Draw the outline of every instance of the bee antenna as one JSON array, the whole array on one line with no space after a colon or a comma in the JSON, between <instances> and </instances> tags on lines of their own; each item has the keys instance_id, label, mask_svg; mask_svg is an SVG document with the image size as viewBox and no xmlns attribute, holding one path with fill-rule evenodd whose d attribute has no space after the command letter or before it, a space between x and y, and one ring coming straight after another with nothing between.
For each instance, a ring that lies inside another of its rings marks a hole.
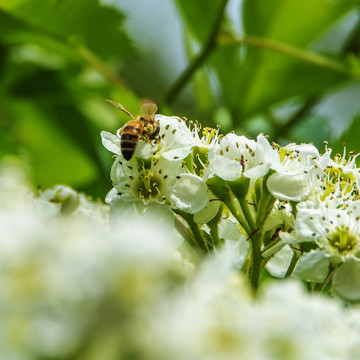
<instances>
[{"instance_id":1,"label":"bee antenna","mask_svg":"<svg viewBox=\"0 0 360 360\"><path fill-rule=\"evenodd\" d=\"M118 108L124 112L132 118L135 119L135 116L132 114L120 104L114 101L107 99L104 100L106 101L112 105Z\"/></svg>"}]
</instances>

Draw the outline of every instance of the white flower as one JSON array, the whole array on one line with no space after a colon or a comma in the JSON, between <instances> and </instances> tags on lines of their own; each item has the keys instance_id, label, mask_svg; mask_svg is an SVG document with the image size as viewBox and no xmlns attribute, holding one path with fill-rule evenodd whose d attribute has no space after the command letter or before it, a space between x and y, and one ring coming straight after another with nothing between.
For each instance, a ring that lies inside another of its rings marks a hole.
<instances>
[{"instance_id":1,"label":"white flower","mask_svg":"<svg viewBox=\"0 0 360 360\"><path fill-rule=\"evenodd\" d=\"M314 282L323 282L328 275L331 267L336 269L334 280L336 284L336 294L347 299L359 299L358 294L360 294L360 279L357 273L360 262L360 201L345 203L342 208L333 207L331 203L321 202L307 201L297 205L297 215L295 225L295 231L291 233L280 233L280 237L283 242L291 244L296 248L300 242L313 242L316 247L310 251L302 255L297 265L293 274L295 278L301 278L302 280ZM349 280L344 282L345 277Z\"/></svg>"},{"instance_id":2,"label":"white flower","mask_svg":"<svg viewBox=\"0 0 360 360\"><path fill-rule=\"evenodd\" d=\"M297 214L294 237L299 241L314 241L326 256L330 257L339 262L344 262L347 258L352 258L360 260L360 201L349 203L346 209L333 208L326 203L318 203L311 201L307 201L297 205Z\"/></svg>"},{"instance_id":3,"label":"white flower","mask_svg":"<svg viewBox=\"0 0 360 360\"><path fill-rule=\"evenodd\" d=\"M170 205L172 208L179 209L188 213L196 213L203 209L209 202L209 193L204 181L186 167L182 160L190 155L194 146L206 148L211 147L217 140L217 134L208 135L200 139L198 133L198 126L191 131L184 121L177 117L169 117L161 115L156 115L155 120L159 123L160 129L158 140L150 144L140 140L133 158L129 161L125 161L121 155L119 132L115 135L103 131L101 135L103 144L107 149L117 155L111 170L111 179L114 187L106 197L106 202L110 203L116 197L120 196L122 200L131 201L141 200L146 204L153 202Z\"/></svg>"},{"instance_id":4,"label":"white flower","mask_svg":"<svg viewBox=\"0 0 360 360\"><path fill-rule=\"evenodd\" d=\"M154 203L148 205L116 199L121 205L117 208L124 216L113 214L114 232L109 232L96 217L103 211L86 213L93 221L83 222L82 203L67 217L60 215L59 206L49 201L60 189L60 199L77 195L73 190L60 187L43 192L43 197L36 198L22 187L17 187L9 181L1 181L0 198L3 205L0 209L0 280L2 287L0 294L0 333L0 359L70 358L96 358L105 354L112 359L131 357L158 359L234 360L239 359L356 359L360 349L359 310L354 306L350 312L332 299L307 294L298 284L291 282L275 282L270 286L264 285L255 301L237 269L238 255L231 246L217 250L205 257L195 269L176 249L178 238L172 230L172 213L168 207ZM225 220L219 234L234 245L241 235L235 222ZM44 203L57 210L46 215L42 212ZM342 276L336 281L352 283ZM94 201L93 206L104 207ZM244 245L249 243L243 238Z\"/></svg>"},{"instance_id":5,"label":"white flower","mask_svg":"<svg viewBox=\"0 0 360 360\"><path fill-rule=\"evenodd\" d=\"M87 211L104 205L93 202L92 207L80 201L77 208L67 217L61 216L61 203L53 203L54 199L66 201L68 197L83 198L72 189L60 186L42 192L40 198L35 198L32 193L21 186L15 186L10 179L0 179L0 197L2 204L0 208L0 280L3 290L0 294L1 310L0 337L0 359L34 359L40 356L47 358L71 358L93 354L93 346L97 347L103 340L103 331L117 335L106 343L113 349L118 348L121 340L121 351L113 357L122 358L124 348L129 352L138 346L148 334L144 321L152 315L152 304L157 304L167 293L169 287L177 285L185 275L185 268L173 260L172 255L179 238L172 232L164 232L165 225L172 222L167 218L161 223L161 214L165 214L164 207L137 222L124 220L121 225L127 224L111 233L97 217L103 211ZM91 332L91 344L84 349L82 340ZM107 322L101 309L105 309L111 318L121 321ZM148 212L152 210L150 205L143 212ZM133 331L137 337L127 335ZM124 313L129 321L123 321ZM46 207L55 211L46 211ZM145 314L139 318L139 312Z\"/></svg>"},{"instance_id":6,"label":"white flower","mask_svg":"<svg viewBox=\"0 0 360 360\"><path fill-rule=\"evenodd\" d=\"M188 156L191 152L196 143L196 138L195 134L191 131L183 120L177 117L170 117L162 115L156 115L156 120L159 121L160 127L160 132L159 134L161 141L158 146L157 156L163 157L168 160L182 160Z\"/></svg>"},{"instance_id":7,"label":"white flower","mask_svg":"<svg viewBox=\"0 0 360 360\"><path fill-rule=\"evenodd\" d=\"M120 196L123 200L132 201L142 201L146 204L153 202L170 205L171 207L182 210L189 213L196 213L205 207L209 201L207 188L203 180L196 175L187 172L184 168L182 162L176 161L170 161L162 158L158 161L151 160L149 167L145 167L144 163L138 163L136 159L132 159L127 162L116 159L111 170L111 179L114 187L107 196L106 201L108 204L116 197Z\"/></svg>"},{"instance_id":8,"label":"white flower","mask_svg":"<svg viewBox=\"0 0 360 360\"><path fill-rule=\"evenodd\" d=\"M213 176L214 174L225 180L233 181L239 178L243 175L248 178L256 179L267 174L269 170L277 162L279 157L276 150L273 149L266 138L262 135L257 136L257 142L248 139L244 136L240 136L233 134L228 134L221 139L219 143L214 145L209 152L209 167L207 171L207 177Z\"/></svg>"},{"instance_id":9,"label":"white flower","mask_svg":"<svg viewBox=\"0 0 360 360\"><path fill-rule=\"evenodd\" d=\"M349 153L349 157L347 159L346 157L346 149L344 146L344 151L342 157L340 154L336 154L334 158L335 159L330 159L329 162L328 166L330 169L339 171L348 178L352 177L359 181L360 179L359 169L357 168L356 161L357 158L360 154L356 154L352 152ZM327 149L327 153L331 154L331 149Z\"/></svg>"},{"instance_id":10,"label":"white flower","mask_svg":"<svg viewBox=\"0 0 360 360\"><path fill-rule=\"evenodd\" d=\"M282 225L286 229L292 229L294 226L295 220L293 211L291 206L288 202L276 200L274 204L273 208L271 212L267 218L264 227L265 231L273 230Z\"/></svg>"},{"instance_id":11,"label":"white flower","mask_svg":"<svg viewBox=\"0 0 360 360\"><path fill-rule=\"evenodd\" d=\"M281 158L281 162L275 164L274 169L276 173L271 175L267 181L268 188L272 195L278 199L290 201L301 201L305 199L311 194L321 178L329 160L327 155L320 157L318 150L311 144L304 144L298 145L294 144L290 144L279 150Z\"/></svg>"},{"instance_id":12,"label":"white flower","mask_svg":"<svg viewBox=\"0 0 360 360\"><path fill-rule=\"evenodd\" d=\"M262 346L266 359L324 359L328 360L345 359L351 359L359 348L359 332L352 323L349 314L336 302L328 298L317 296L311 296L304 291L300 284L293 281L284 281L270 284L266 289L255 310L259 313L259 318L267 320L261 322L261 330L257 336L262 339Z\"/></svg>"},{"instance_id":13,"label":"white flower","mask_svg":"<svg viewBox=\"0 0 360 360\"><path fill-rule=\"evenodd\" d=\"M158 139L149 143L144 141L140 138L134 156L144 159L149 159L150 157L163 158L170 161L175 161L182 160L188 156L192 151L193 147L195 146L209 150L218 140L217 131L213 129L204 129L205 136L199 137L200 127L195 124L192 131L188 126L184 120L175 116L171 117L157 114L154 120L159 123L160 129ZM121 155L120 139L121 133L120 128L115 135L105 131L101 132L102 143L107 150L117 155Z\"/></svg>"},{"instance_id":14,"label":"white flower","mask_svg":"<svg viewBox=\"0 0 360 360\"><path fill-rule=\"evenodd\" d=\"M345 149L342 158L338 153L335 157L334 160L330 159L329 160L321 181L318 191L314 194L314 198L318 201L325 201L333 207L345 207L342 205L350 201L354 201L359 200L359 195L360 189L359 182L360 178L359 175L359 170L356 166L356 162L355 161L358 155L351 153L348 159L345 158ZM330 154L332 149L328 149L326 154Z\"/></svg>"}]
</instances>

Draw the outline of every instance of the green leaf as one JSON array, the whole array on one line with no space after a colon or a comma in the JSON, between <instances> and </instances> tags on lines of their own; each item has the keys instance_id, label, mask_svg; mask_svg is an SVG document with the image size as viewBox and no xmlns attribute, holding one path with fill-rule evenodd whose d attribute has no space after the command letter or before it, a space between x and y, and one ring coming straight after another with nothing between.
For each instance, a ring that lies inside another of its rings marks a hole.
<instances>
[{"instance_id":1,"label":"green leaf","mask_svg":"<svg viewBox=\"0 0 360 360\"><path fill-rule=\"evenodd\" d=\"M182 15L184 21L188 28L198 41L203 44L209 36L213 25L218 13L221 9L224 2L224 0L211 0L213 1L201 0L196 1L190 0L177 0L176 3Z\"/></svg>"},{"instance_id":2,"label":"green leaf","mask_svg":"<svg viewBox=\"0 0 360 360\"><path fill-rule=\"evenodd\" d=\"M241 78L243 73L242 62L242 56L239 50L238 44L233 46L226 46L218 47L211 58L213 64L216 70L223 94L223 101L231 110L233 114L243 101L239 100L239 93L241 85Z\"/></svg>"},{"instance_id":3,"label":"green leaf","mask_svg":"<svg viewBox=\"0 0 360 360\"><path fill-rule=\"evenodd\" d=\"M98 134L101 130L97 128L96 139L93 138L91 123L83 116L69 91L62 83L60 79L59 72L39 69L36 69L27 76L23 76L15 85L10 93L13 97L31 99L34 105L39 107L42 113L46 118L50 125L62 130L63 134L67 136L70 141L81 149L91 158L101 171L102 164L95 149L94 142L98 140Z\"/></svg>"},{"instance_id":4,"label":"green leaf","mask_svg":"<svg viewBox=\"0 0 360 360\"><path fill-rule=\"evenodd\" d=\"M352 151L356 153L360 153L360 145L359 141L360 127L360 115L355 116L351 125L340 137L337 141L331 142L329 143L329 147L333 149L332 155L334 155L337 153L343 154L344 148L344 143L346 146L347 152Z\"/></svg>"},{"instance_id":5,"label":"green leaf","mask_svg":"<svg viewBox=\"0 0 360 360\"><path fill-rule=\"evenodd\" d=\"M48 119L37 106L33 102L23 101L12 101L8 98L5 111L12 120L11 129L12 134L16 139L21 150L21 156L30 164L33 171L33 176L35 184L44 187L59 183L64 183L76 187L80 187L90 183L98 176L98 169L88 154L79 147L77 143L67 136L57 124L53 122L49 122ZM62 116L66 116L65 112Z\"/></svg>"},{"instance_id":6,"label":"green leaf","mask_svg":"<svg viewBox=\"0 0 360 360\"><path fill-rule=\"evenodd\" d=\"M244 66L244 74L240 91L242 98L243 112L247 115L264 110L270 105L274 103L296 95L308 96L323 91L329 87L347 79L346 75L329 69L308 63L303 60L252 46L248 46ZM298 1L276 0L272 1L262 0L245 0L243 6L243 20L246 33L277 41L306 50L328 29L345 14L358 5L358 0L341 1L323 0L308 0Z\"/></svg>"},{"instance_id":7,"label":"green leaf","mask_svg":"<svg viewBox=\"0 0 360 360\"><path fill-rule=\"evenodd\" d=\"M23 27L27 26L34 31L42 32L58 39L61 43L72 37L79 42L85 45L95 53L102 58L117 57L125 57L134 54L134 50L125 32L120 29L124 19L124 16L114 9L100 4L99 0L49 0L42 2L40 7L37 0L18 0L12 1L4 0L0 0L0 9L22 22Z\"/></svg>"},{"instance_id":8,"label":"green leaf","mask_svg":"<svg viewBox=\"0 0 360 360\"><path fill-rule=\"evenodd\" d=\"M267 37L285 42L300 47L304 47L312 42L325 30L338 19L352 9L359 5L359 0L338 1L326 0L308 0L298 1L274 0L270 2L266 0L244 0L243 7L243 20L246 33L254 35Z\"/></svg>"}]
</instances>

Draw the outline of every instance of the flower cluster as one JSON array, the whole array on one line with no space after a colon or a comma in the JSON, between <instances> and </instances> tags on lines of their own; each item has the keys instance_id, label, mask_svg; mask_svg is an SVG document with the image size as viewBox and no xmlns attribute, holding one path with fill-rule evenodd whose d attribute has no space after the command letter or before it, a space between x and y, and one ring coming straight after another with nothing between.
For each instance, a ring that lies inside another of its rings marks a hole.
<instances>
[{"instance_id":1,"label":"flower cluster","mask_svg":"<svg viewBox=\"0 0 360 360\"><path fill-rule=\"evenodd\" d=\"M106 197L106 202L111 203L116 196L125 201L142 201L146 204L150 202L165 204L192 214L199 212L208 202L208 196L206 184L191 165L187 164L186 159L192 156L195 145L201 151L210 148L217 140L216 134L212 137L208 134L199 139L197 127L191 131L181 119L173 117L168 117L157 115L157 119L161 124L158 141L151 143L140 141L137 147L135 155L130 161L126 161L121 154L119 133L115 135L104 131L101 133L103 144L107 149L115 154L115 160L111 170L111 179L114 187Z\"/></svg>"},{"instance_id":2,"label":"flower cluster","mask_svg":"<svg viewBox=\"0 0 360 360\"><path fill-rule=\"evenodd\" d=\"M284 147L270 143L266 137L260 134L255 141L232 133L222 136L217 129L206 128L202 131L198 123L188 125L183 118L156 115L155 119L160 127L159 137L151 141L140 141L134 156L130 161L126 161L121 154L120 131L115 135L104 131L101 135L104 146L116 156L111 172L113 188L106 197L106 202L110 204L111 213L125 213L127 208L139 203L146 208L150 204L158 204L172 211L175 227L186 241L201 252L206 253L223 246L232 248L237 257L238 270L247 274L251 286L256 292L261 274L265 268L274 276L299 278L310 283L312 288L321 291L329 291L349 301L360 301L360 268L360 208L359 187L360 171L356 164L357 157L354 153L331 156L331 149L326 147L322 155L313 144L290 144Z\"/></svg>"},{"instance_id":3,"label":"flower cluster","mask_svg":"<svg viewBox=\"0 0 360 360\"><path fill-rule=\"evenodd\" d=\"M169 227L165 230L151 215L160 214L164 205L155 201L145 204L136 203L137 215L117 214L119 203L110 210L121 226L108 227L109 206L94 201L66 186L57 186L35 195L10 174L0 174L0 265L0 280L3 290L0 294L2 320L0 324L0 359L91 359L104 358L111 360L128 358L147 359L240 359L268 360L303 358L308 359L351 359L356 357L360 350L359 310L354 307L345 309L332 299L310 295L296 282L276 282L264 288L256 302L247 286L245 279L234 267L237 262L233 247L223 247L200 260L179 246L179 236ZM226 223L221 226L221 235L238 241L237 231ZM121 221L121 216L127 217L127 221Z\"/></svg>"}]
</instances>

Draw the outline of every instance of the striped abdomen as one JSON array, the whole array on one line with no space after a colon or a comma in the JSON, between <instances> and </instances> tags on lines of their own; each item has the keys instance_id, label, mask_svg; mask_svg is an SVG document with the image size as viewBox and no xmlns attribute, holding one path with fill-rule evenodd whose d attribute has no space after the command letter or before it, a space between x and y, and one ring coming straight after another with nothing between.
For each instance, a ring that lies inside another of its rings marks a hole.
<instances>
[{"instance_id":1,"label":"striped abdomen","mask_svg":"<svg viewBox=\"0 0 360 360\"><path fill-rule=\"evenodd\" d=\"M123 156L126 160L130 160L134 154L143 128L143 121L129 121L124 127L121 133L121 151Z\"/></svg>"}]
</instances>

